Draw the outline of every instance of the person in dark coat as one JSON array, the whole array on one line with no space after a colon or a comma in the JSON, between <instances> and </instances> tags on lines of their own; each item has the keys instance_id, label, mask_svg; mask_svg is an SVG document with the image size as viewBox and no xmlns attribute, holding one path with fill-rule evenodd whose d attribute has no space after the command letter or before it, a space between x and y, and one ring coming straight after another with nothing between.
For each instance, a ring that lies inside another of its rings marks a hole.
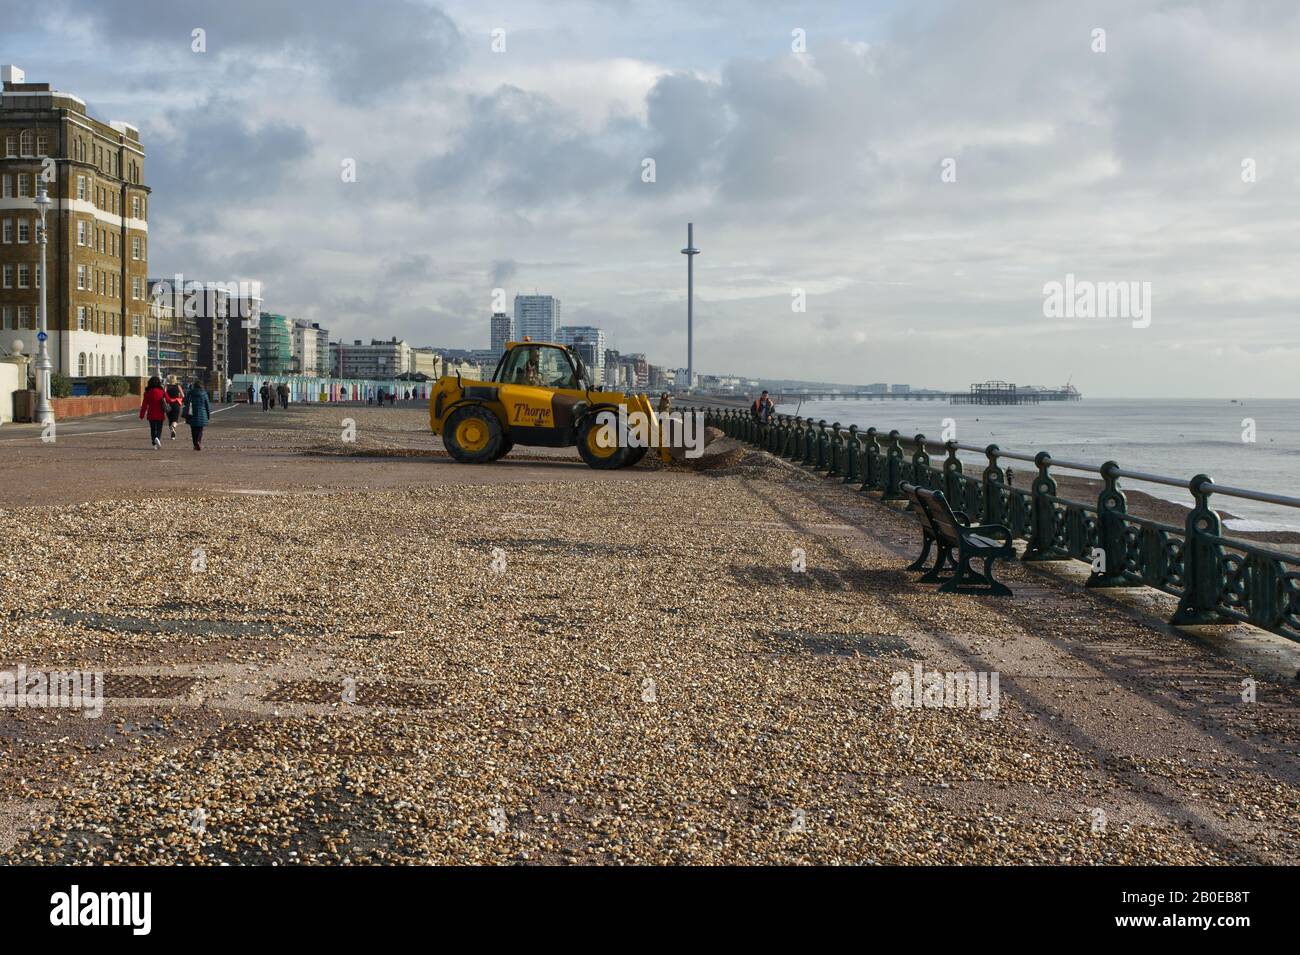
<instances>
[{"instance_id":1,"label":"person in dark coat","mask_svg":"<svg viewBox=\"0 0 1300 955\"><path fill-rule=\"evenodd\" d=\"M260 393L264 413L270 410L271 404L271 399L272 391L269 383L265 383L261 386Z\"/></svg>"},{"instance_id":2,"label":"person in dark coat","mask_svg":"<svg viewBox=\"0 0 1300 955\"><path fill-rule=\"evenodd\" d=\"M200 380L196 381L186 394L184 405L184 416L186 421L190 425L194 450L201 452L203 433L211 414L210 399Z\"/></svg>"},{"instance_id":3,"label":"person in dark coat","mask_svg":"<svg viewBox=\"0 0 1300 955\"><path fill-rule=\"evenodd\" d=\"M164 389L166 393L168 405L167 409L168 413L167 417L171 439L176 440L176 425L181 415L184 392L175 375L169 375Z\"/></svg>"},{"instance_id":4,"label":"person in dark coat","mask_svg":"<svg viewBox=\"0 0 1300 955\"><path fill-rule=\"evenodd\" d=\"M160 449L162 428L167 418L167 397L160 378L155 374L149 380L143 395L139 415L141 419L148 419L151 436L151 444L155 450Z\"/></svg>"},{"instance_id":5,"label":"person in dark coat","mask_svg":"<svg viewBox=\"0 0 1300 955\"><path fill-rule=\"evenodd\" d=\"M250 409L254 401L256 393L253 385L250 383L247 390L248 398L248 404Z\"/></svg>"}]
</instances>

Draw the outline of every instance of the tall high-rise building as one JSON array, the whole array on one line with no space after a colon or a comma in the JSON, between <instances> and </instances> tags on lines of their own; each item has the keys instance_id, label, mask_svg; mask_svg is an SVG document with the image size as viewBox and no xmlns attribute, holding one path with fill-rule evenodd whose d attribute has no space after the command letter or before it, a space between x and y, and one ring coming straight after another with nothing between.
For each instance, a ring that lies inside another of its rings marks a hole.
<instances>
[{"instance_id":1,"label":"tall high-rise building","mask_svg":"<svg viewBox=\"0 0 1300 955\"><path fill-rule=\"evenodd\" d=\"M0 345L10 350L16 337L34 351L38 312L40 247L38 243L40 216L34 201L42 179L49 195L47 265L48 348L54 371L73 377L145 374L148 362L146 327L150 309L146 295L149 187L144 184L144 153L137 128L124 122L103 122L89 115L84 100L43 83L28 83L19 67L3 66L0 99Z\"/></svg>"},{"instance_id":2,"label":"tall high-rise building","mask_svg":"<svg viewBox=\"0 0 1300 955\"><path fill-rule=\"evenodd\" d=\"M604 383L606 343L605 334L602 329L590 326L564 326L556 330L555 341L561 344L568 345L579 353L592 372L594 383Z\"/></svg>"},{"instance_id":3,"label":"tall high-rise building","mask_svg":"<svg viewBox=\"0 0 1300 955\"><path fill-rule=\"evenodd\" d=\"M514 321L509 314L502 312L497 312L492 314L490 322L490 349L499 354L504 352L506 343L513 339L514 331Z\"/></svg>"},{"instance_id":4,"label":"tall high-rise building","mask_svg":"<svg viewBox=\"0 0 1300 955\"><path fill-rule=\"evenodd\" d=\"M527 337L535 341L553 341L559 323L561 304L559 300L549 295L524 295L516 294L514 301L515 334L521 339Z\"/></svg>"}]
</instances>

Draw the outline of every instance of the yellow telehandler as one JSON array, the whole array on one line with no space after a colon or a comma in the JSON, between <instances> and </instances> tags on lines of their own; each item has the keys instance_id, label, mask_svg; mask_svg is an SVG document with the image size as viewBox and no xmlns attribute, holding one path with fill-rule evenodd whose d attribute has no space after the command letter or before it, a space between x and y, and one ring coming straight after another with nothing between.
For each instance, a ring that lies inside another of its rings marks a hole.
<instances>
[{"instance_id":1,"label":"yellow telehandler","mask_svg":"<svg viewBox=\"0 0 1300 955\"><path fill-rule=\"evenodd\" d=\"M503 458L515 446L576 447L584 462L593 468L608 469L633 466L654 446L665 461L673 456L660 438L660 423L646 396L604 391L592 383L590 371L577 353L563 345L525 340L508 343L490 381L463 380L460 375L440 377L430 397L430 423L433 433L440 435L449 454L460 463L482 463ZM608 426L617 420L634 422L632 428Z\"/></svg>"}]
</instances>

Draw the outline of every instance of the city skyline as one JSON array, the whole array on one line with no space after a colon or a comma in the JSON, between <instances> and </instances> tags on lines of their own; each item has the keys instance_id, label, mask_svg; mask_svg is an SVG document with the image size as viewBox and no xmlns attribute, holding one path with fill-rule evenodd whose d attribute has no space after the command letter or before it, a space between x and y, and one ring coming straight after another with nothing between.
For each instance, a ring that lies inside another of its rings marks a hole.
<instances>
[{"instance_id":1,"label":"city skyline","mask_svg":"<svg viewBox=\"0 0 1300 955\"><path fill-rule=\"evenodd\" d=\"M388 336L475 347L495 289L563 288L566 322L593 326L674 368L685 364L685 269L678 251L685 221L697 223L696 362L701 371L863 383L891 375L945 387L982 377L1076 383L1089 395L1273 397L1295 394L1288 218L1300 193L1289 163L1300 147L1289 122L1299 23L1289 10L1197 4L1143 11L1105 2L1062 13L1010 4L883 6L868 12L727 2L710 11L671 2L670 31L648 5L563 4L554 16L509 3L487 12L459 0L436 6L405 0L361 24L324 2L312 14L236 1L219 10L70 0L13 17L0 60L25 67L28 78L84 97L94 115L136 123L148 147L154 210L150 268L265 281L283 312L327 325L342 337ZM1100 285L1149 283L1151 319L1048 317L1044 288L1073 276ZM112 45L131 41L148 55L110 58Z\"/></svg>"}]
</instances>

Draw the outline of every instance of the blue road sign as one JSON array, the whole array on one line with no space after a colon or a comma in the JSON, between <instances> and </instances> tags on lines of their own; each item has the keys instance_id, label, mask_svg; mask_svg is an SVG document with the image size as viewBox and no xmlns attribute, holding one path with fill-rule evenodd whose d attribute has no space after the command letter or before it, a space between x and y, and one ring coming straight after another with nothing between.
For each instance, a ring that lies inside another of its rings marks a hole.
<instances>
[{"instance_id":1,"label":"blue road sign","mask_svg":"<svg viewBox=\"0 0 1300 955\"><path fill-rule=\"evenodd\" d=\"M48 338L48 334L44 331L39 331L37 337L38 341L44 343Z\"/></svg>"}]
</instances>

